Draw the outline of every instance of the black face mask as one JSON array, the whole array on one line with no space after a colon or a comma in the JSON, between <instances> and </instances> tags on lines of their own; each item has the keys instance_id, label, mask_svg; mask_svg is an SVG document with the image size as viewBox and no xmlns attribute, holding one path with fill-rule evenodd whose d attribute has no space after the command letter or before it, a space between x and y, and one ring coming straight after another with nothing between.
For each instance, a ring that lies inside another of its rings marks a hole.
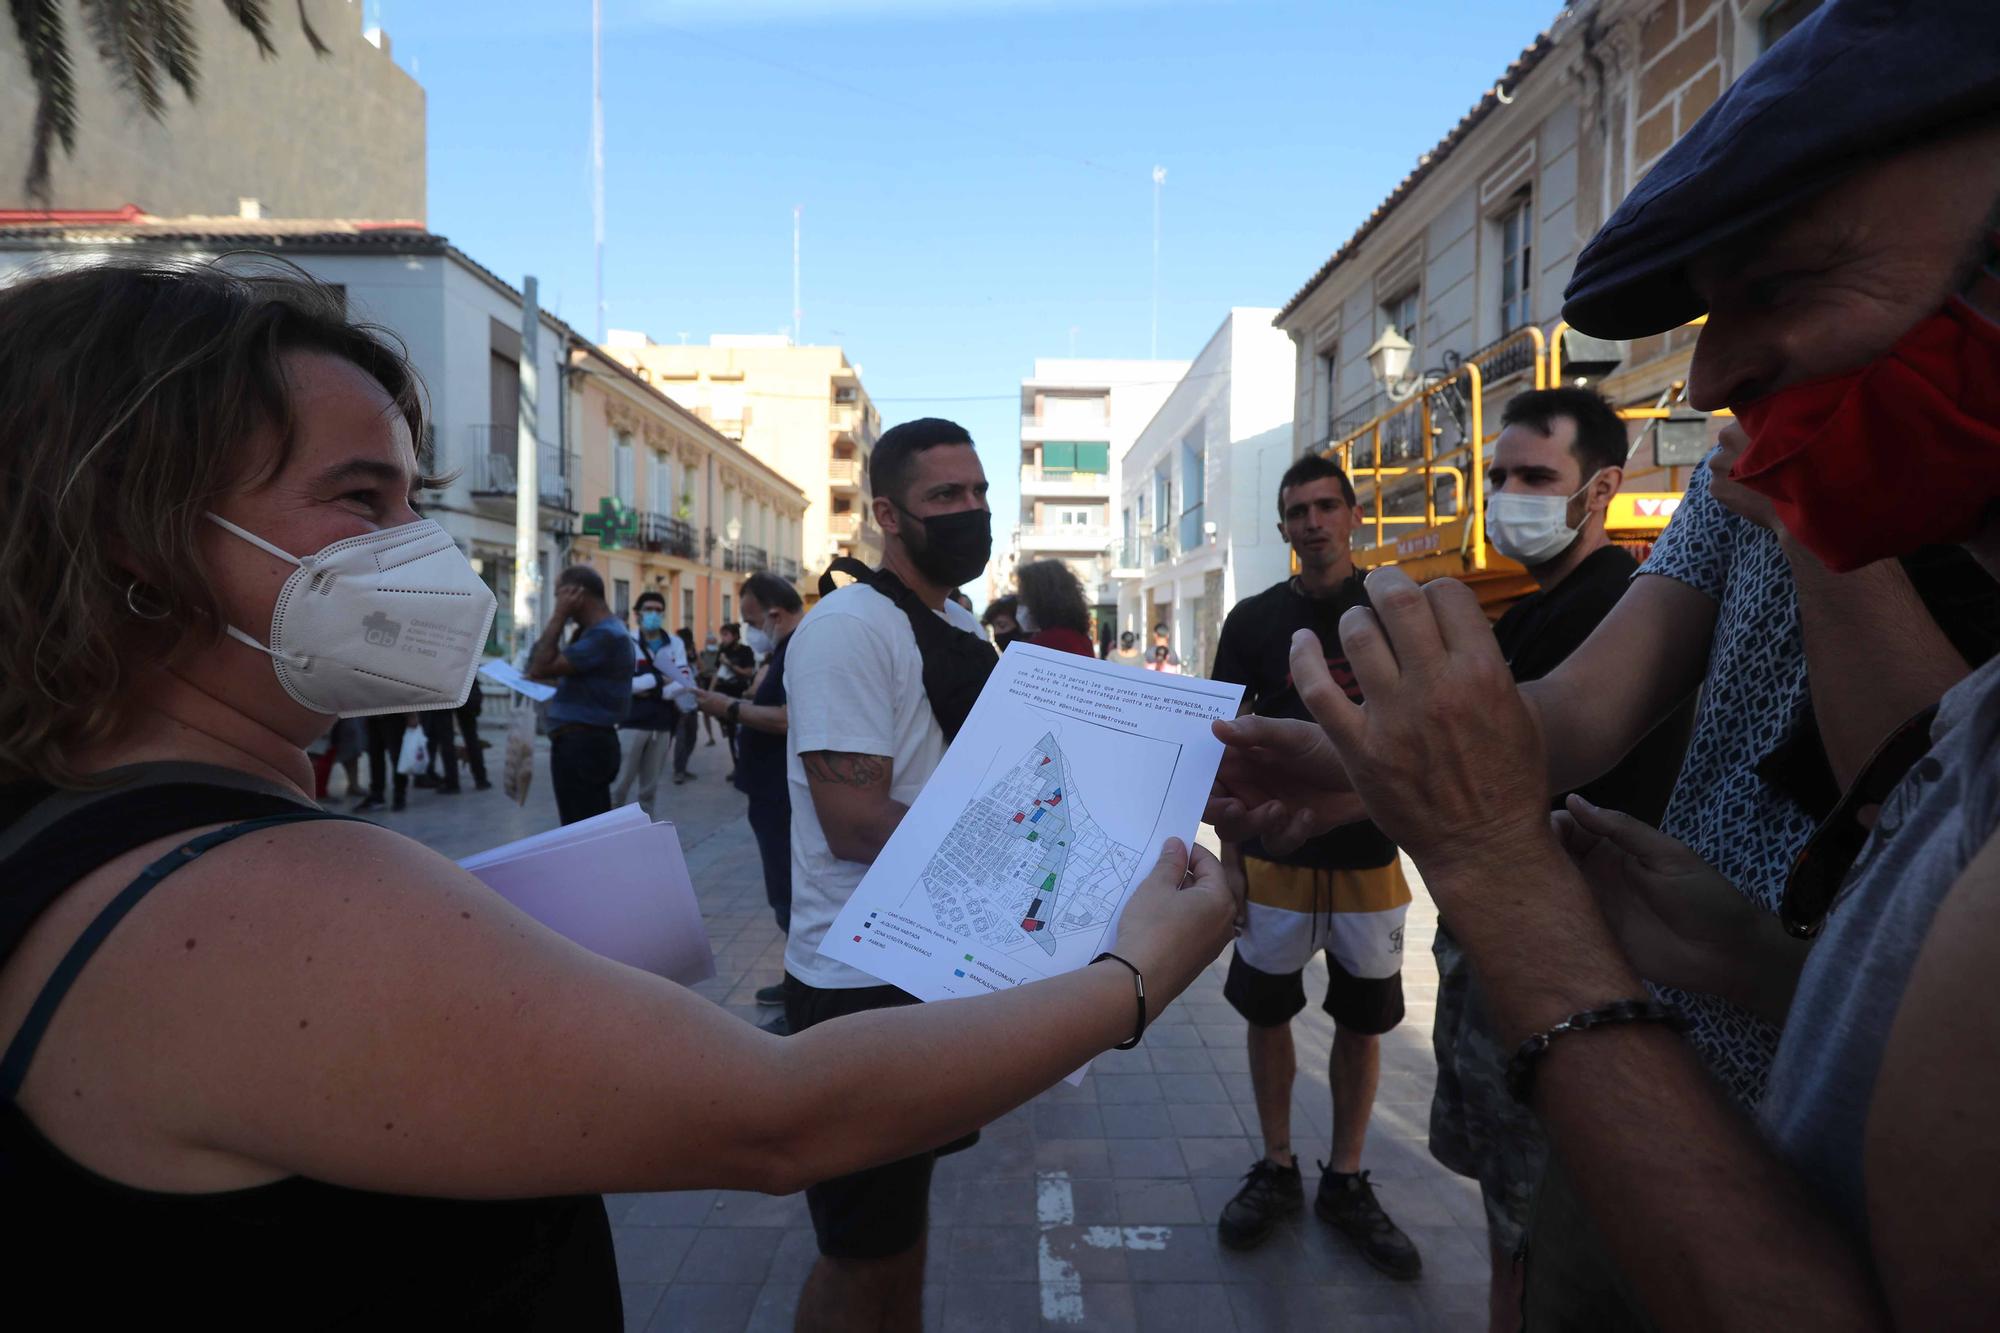
<instances>
[{"instance_id":1,"label":"black face mask","mask_svg":"<svg viewBox=\"0 0 2000 1333\"><path fill-rule=\"evenodd\" d=\"M923 533L921 546L905 539L905 545L914 566L936 585L954 588L974 579L985 569L991 555L991 513L985 509L964 510L921 518L898 505L906 520Z\"/></svg>"}]
</instances>

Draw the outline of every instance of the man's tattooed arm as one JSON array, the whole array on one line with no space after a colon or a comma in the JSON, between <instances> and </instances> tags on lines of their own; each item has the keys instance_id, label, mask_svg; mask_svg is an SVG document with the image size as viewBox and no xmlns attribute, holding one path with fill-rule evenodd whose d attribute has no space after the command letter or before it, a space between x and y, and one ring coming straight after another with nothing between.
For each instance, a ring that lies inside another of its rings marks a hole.
<instances>
[{"instance_id":1,"label":"man's tattooed arm","mask_svg":"<svg viewBox=\"0 0 2000 1333\"><path fill-rule=\"evenodd\" d=\"M888 760L879 756L848 752L814 751L800 756L809 778L813 781L855 787L885 786L891 766Z\"/></svg>"},{"instance_id":2,"label":"man's tattooed arm","mask_svg":"<svg viewBox=\"0 0 2000 1333\"><path fill-rule=\"evenodd\" d=\"M800 754L818 819L831 852L842 860L872 863L908 808L890 797L893 761L885 756L851 752L811 751Z\"/></svg>"}]
</instances>

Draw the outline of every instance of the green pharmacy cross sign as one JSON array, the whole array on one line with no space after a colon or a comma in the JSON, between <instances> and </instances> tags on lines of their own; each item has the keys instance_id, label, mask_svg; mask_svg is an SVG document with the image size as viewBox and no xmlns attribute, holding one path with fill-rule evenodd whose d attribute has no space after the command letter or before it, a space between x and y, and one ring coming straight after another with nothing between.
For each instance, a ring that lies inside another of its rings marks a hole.
<instances>
[{"instance_id":1,"label":"green pharmacy cross sign","mask_svg":"<svg viewBox=\"0 0 2000 1333\"><path fill-rule=\"evenodd\" d=\"M597 537L602 548L609 550L628 546L635 538L638 526L638 513L621 504L614 496L601 499L598 513L583 516L582 527L584 535Z\"/></svg>"}]
</instances>

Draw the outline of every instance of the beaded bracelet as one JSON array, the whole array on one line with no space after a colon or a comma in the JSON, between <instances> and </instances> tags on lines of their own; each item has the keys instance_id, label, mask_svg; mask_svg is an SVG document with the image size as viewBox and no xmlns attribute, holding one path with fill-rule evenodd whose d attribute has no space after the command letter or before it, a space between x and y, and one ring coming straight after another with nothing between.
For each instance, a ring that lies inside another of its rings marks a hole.
<instances>
[{"instance_id":1,"label":"beaded bracelet","mask_svg":"<svg viewBox=\"0 0 2000 1333\"><path fill-rule=\"evenodd\" d=\"M1525 1104L1531 1098L1538 1060L1559 1037L1607 1026L1647 1022L1662 1023L1677 1032L1685 1028L1684 1020L1676 1011L1654 1000L1627 999L1572 1015L1548 1029L1530 1036L1522 1042L1506 1067L1505 1076L1508 1091L1518 1101Z\"/></svg>"}]
</instances>

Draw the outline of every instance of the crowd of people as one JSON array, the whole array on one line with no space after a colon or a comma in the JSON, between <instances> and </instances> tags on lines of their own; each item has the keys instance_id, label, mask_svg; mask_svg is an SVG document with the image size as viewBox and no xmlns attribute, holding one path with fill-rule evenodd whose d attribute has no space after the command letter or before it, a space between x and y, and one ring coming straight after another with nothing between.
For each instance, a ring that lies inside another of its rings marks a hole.
<instances>
[{"instance_id":1,"label":"crowd of people","mask_svg":"<svg viewBox=\"0 0 2000 1333\"><path fill-rule=\"evenodd\" d=\"M1333 1132L1313 1211L1387 1275L1415 1279L1424 1259L1362 1163L1385 1035L1406 1017L1400 973L1412 862L1439 910L1432 1154L1479 1184L1488 1226L1493 1329L1983 1328L2000 1306L1990 1249L2000 1024L1983 985L2000 926L2000 29L1981 0L1890 6L1831 0L1749 69L1639 184L1577 260L1564 315L1586 334L1638 338L1704 317L1688 397L1734 415L1657 545L1635 555L1605 530L1631 444L1611 404L1580 386L1519 393L1506 404L1484 481L1488 540L1536 585L1495 623L1462 583L1356 571L1354 483L1331 459L1297 459L1271 497L1297 572L1230 609L1207 671L1245 688L1207 811L1221 856L1169 839L1123 911L1114 955L1009 993L927 1004L818 952L827 931L939 762L1009 644L1097 655L1083 590L1061 562L1031 562L979 618L957 593L991 558L987 483L968 431L931 417L883 433L867 471L882 563L833 562L813 603L768 573L737 588L743 618L702 647L646 592L626 623L586 565L563 571L526 669L557 688L547 712L552 787L565 824L682 780L702 726L722 732L786 952L765 1029L555 936L415 840L316 803L330 772L378 749L368 801L406 799L395 755L415 725L457 789L455 729L483 786L474 682L495 602L445 531L416 514L424 403L404 357L314 285L131 260L32 278L0 297L0 603L18 632L0 643L0 1161L21 1289L37 1307L88 1288L106 1319L193 1308L222 1328L267 1322L616 1328L621 1318L603 1190L804 1189L819 1253L797 1306L800 1329L919 1328L934 1162L1101 1051L1131 1043L1234 939L1223 995L1244 1021L1260 1149L1217 1225L1223 1244L1253 1248L1306 1202L1290 1125L1307 964L1325 955ZM1183 670L1162 624L1104 654L1129 666Z\"/></svg>"}]
</instances>

